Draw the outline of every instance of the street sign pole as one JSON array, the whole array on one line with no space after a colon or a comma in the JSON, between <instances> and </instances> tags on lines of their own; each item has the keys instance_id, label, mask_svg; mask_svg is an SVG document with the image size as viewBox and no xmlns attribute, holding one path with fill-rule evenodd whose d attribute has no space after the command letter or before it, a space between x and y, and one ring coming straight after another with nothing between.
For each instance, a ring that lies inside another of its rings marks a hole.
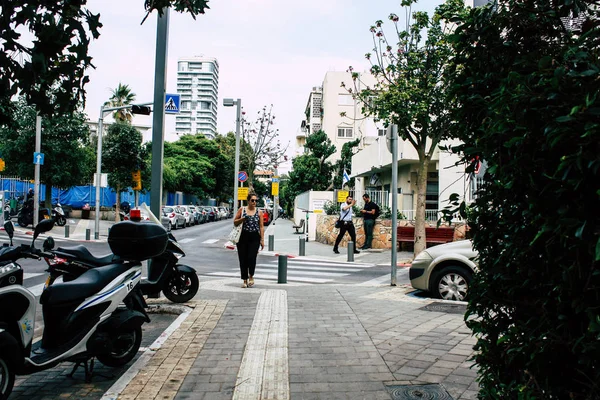
<instances>
[{"instance_id":1,"label":"street sign pole","mask_svg":"<svg viewBox=\"0 0 600 400\"><path fill-rule=\"evenodd\" d=\"M169 15L169 7L164 7L162 16L158 15L156 48L155 69L154 96L152 142L151 186L151 210L154 215L159 216L162 202L163 170L164 142L164 127L166 82L166 74L168 47Z\"/></svg>"},{"instance_id":2,"label":"street sign pole","mask_svg":"<svg viewBox=\"0 0 600 400\"><path fill-rule=\"evenodd\" d=\"M97 132L97 159L96 178L95 187L96 185L95 202L95 218L94 235L95 241L99 239L100 206L101 184L101 174L102 152L103 124L104 106L101 106Z\"/></svg>"},{"instance_id":3,"label":"street sign pole","mask_svg":"<svg viewBox=\"0 0 600 400\"><path fill-rule=\"evenodd\" d=\"M234 207L236 212L239 207L238 202L238 184L239 166L240 148L241 114L241 99L238 98L236 102L237 109L236 112L236 136L235 159L234 187Z\"/></svg>"},{"instance_id":4,"label":"street sign pole","mask_svg":"<svg viewBox=\"0 0 600 400\"><path fill-rule=\"evenodd\" d=\"M391 184L392 200L392 235L391 258L391 286L396 286L397 282L397 214L398 172L398 153L397 155L398 130L397 125L392 125L390 129L392 130L391 135L392 170L392 180Z\"/></svg>"},{"instance_id":5,"label":"street sign pole","mask_svg":"<svg viewBox=\"0 0 600 400\"><path fill-rule=\"evenodd\" d=\"M39 160L35 163L34 176L34 209L33 222L34 228L39 222L39 201L40 195L39 191L40 187L40 165ZM42 121L41 117L38 112L36 119L36 129L35 150L36 154L41 152L41 127ZM45 200L48 202L48 199Z\"/></svg>"}]
</instances>

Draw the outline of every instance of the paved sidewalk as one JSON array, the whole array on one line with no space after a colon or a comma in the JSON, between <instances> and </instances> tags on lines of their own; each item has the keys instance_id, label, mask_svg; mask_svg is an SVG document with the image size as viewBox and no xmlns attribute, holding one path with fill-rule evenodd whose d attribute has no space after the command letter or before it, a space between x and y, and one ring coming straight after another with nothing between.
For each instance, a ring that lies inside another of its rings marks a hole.
<instances>
[{"instance_id":1,"label":"paved sidewalk","mask_svg":"<svg viewBox=\"0 0 600 400\"><path fill-rule=\"evenodd\" d=\"M80 219L68 218L66 225L61 227L56 224L51 231L45 234L61 239L76 241L87 241L86 230L90 229L90 241L102 242L106 242L108 237L108 230L117 222L113 221L101 220L99 222L99 240L94 240L95 224L95 219ZM32 226L24 227L20 227L13 218L13 222L15 229L15 233L23 235L28 234L32 234L33 230ZM69 235L67 239L66 235L67 228Z\"/></svg>"},{"instance_id":2,"label":"paved sidewalk","mask_svg":"<svg viewBox=\"0 0 600 400\"><path fill-rule=\"evenodd\" d=\"M405 399L431 398L475 399L477 394L476 371L469 360L475 341L463 321L464 304L444 303L413 297L409 287L333 285L278 285L259 281L254 288L240 289L238 279L217 279L202 282L198 297L189 304L196 308L166 342L166 346L157 351L124 388L118 399ZM429 397L428 390L438 390L437 397Z\"/></svg>"}]
</instances>

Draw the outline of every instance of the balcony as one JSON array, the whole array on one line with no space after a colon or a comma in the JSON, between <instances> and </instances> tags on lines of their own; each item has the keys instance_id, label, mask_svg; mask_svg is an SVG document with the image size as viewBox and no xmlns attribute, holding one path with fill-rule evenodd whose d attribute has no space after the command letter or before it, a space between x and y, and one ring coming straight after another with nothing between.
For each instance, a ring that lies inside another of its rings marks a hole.
<instances>
[{"instance_id":1,"label":"balcony","mask_svg":"<svg viewBox=\"0 0 600 400\"><path fill-rule=\"evenodd\" d=\"M391 168L392 159L391 154L387 148L385 137L376 137L373 143L367 145L352 157L352 176L370 175L375 170L382 170ZM398 150L398 165L414 164L419 160L417 152L411 144L407 141L399 140L397 144Z\"/></svg>"}]
</instances>

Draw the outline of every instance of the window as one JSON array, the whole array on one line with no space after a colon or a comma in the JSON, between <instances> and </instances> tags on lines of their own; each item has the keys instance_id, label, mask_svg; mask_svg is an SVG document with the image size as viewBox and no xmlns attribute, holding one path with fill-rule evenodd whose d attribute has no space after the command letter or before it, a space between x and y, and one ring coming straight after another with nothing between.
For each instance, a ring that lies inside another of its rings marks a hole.
<instances>
[{"instance_id":1,"label":"window","mask_svg":"<svg viewBox=\"0 0 600 400\"><path fill-rule=\"evenodd\" d=\"M353 136L353 128L351 127L338 127L338 138L352 138Z\"/></svg>"},{"instance_id":2,"label":"window","mask_svg":"<svg viewBox=\"0 0 600 400\"><path fill-rule=\"evenodd\" d=\"M201 102L200 103L200 109L203 110L209 110L211 109L211 105L210 102L207 102L203 101Z\"/></svg>"},{"instance_id":3,"label":"window","mask_svg":"<svg viewBox=\"0 0 600 400\"><path fill-rule=\"evenodd\" d=\"M339 94L338 97L338 105L354 105L354 101L351 95L349 94Z\"/></svg>"},{"instance_id":4,"label":"window","mask_svg":"<svg viewBox=\"0 0 600 400\"><path fill-rule=\"evenodd\" d=\"M386 134L386 129L378 129L378 136L385 136Z\"/></svg>"}]
</instances>

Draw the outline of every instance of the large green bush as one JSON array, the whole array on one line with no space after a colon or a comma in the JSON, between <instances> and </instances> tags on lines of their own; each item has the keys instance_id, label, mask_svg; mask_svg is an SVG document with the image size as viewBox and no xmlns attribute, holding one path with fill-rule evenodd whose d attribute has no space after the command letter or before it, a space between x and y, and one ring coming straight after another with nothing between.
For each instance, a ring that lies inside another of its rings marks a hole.
<instances>
[{"instance_id":1,"label":"large green bush","mask_svg":"<svg viewBox=\"0 0 600 400\"><path fill-rule=\"evenodd\" d=\"M455 84L454 95L461 105L453 112L452 134L465 142L459 149L467 163L478 155L488 163L488 169L469 218L475 247L479 252L481 270L472 285L468 310L468 324L478 338L476 361L479 366L480 399L600 399L600 148L600 39L598 12L588 7L592 2L563 0L554 1L506 0L454 16L458 27L452 39L457 54L448 76ZM572 24L568 17L588 12L582 24Z\"/></svg>"}]
</instances>

